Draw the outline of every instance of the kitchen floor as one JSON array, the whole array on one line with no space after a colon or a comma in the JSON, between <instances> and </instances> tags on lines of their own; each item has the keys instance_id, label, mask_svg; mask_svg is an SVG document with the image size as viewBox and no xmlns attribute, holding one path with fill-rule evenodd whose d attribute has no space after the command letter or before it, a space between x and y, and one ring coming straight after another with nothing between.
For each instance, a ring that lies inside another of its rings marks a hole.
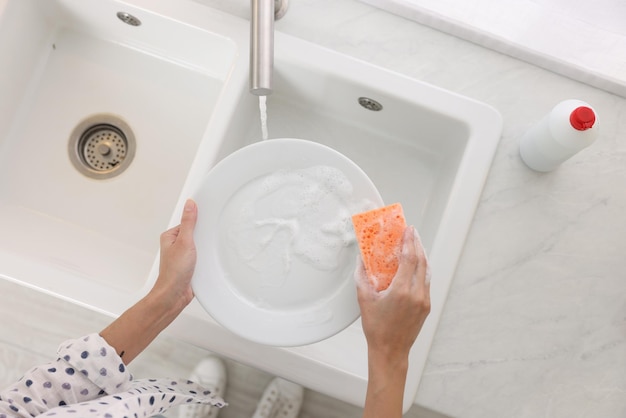
<instances>
[{"instance_id":1,"label":"kitchen floor","mask_svg":"<svg viewBox=\"0 0 626 418\"><path fill-rule=\"evenodd\" d=\"M35 365L54 359L58 345L65 340L101 330L112 320L107 316L4 280L0 280L0 387L4 387L19 379L23 372ZM135 377L187 377L199 360L208 355L207 351L162 335L130 365ZM228 373L228 382L226 398L230 405L219 413L222 418L242 418L251 416L266 385L273 377L269 374L233 361L225 360ZM300 418L353 418L361 417L362 409L313 391L306 390ZM409 418L440 418L439 414L413 406L405 416ZM177 411L172 409L167 416L176 417Z\"/></svg>"}]
</instances>

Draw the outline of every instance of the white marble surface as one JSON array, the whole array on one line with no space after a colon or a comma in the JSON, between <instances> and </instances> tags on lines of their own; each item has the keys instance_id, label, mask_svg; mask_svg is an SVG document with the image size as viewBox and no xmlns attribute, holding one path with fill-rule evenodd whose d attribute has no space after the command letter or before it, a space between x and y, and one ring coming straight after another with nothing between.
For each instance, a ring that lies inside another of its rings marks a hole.
<instances>
[{"instance_id":1,"label":"white marble surface","mask_svg":"<svg viewBox=\"0 0 626 418\"><path fill-rule=\"evenodd\" d=\"M580 0L402 0L360 0L396 14L513 56L558 73L619 94L626 97L626 4L620 0L595 0L591 2Z\"/></svg>"},{"instance_id":2,"label":"white marble surface","mask_svg":"<svg viewBox=\"0 0 626 418\"><path fill-rule=\"evenodd\" d=\"M289 12L277 25L277 29L384 67L485 102L497 108L504 117L504 131L443 314L417 398L417 403L455 417L593 417L618 418L626 415L626 201L626 99L617 96L354 1L344 0L292 0ZM528 169L519 158L517 138L559 101L575 97L593 104L601 115L599 141L549 174L539 174ZM198 0L246 18L246 0L228 1Z\"/></svg>"},{"instance_id":3,"label":"white marble surface","mask_svg":"<svg viewBox=\"0 0 626 418\"><path fill-rule=\"evenodd\" d=\"M503 113L504 131L446 305L417 397L417 404L454 417L591 417L618 418L626 416L626 256L626 126L626 99L572 80L352 0L291 0L290 9L276 29L490 104ZM601 118L600 140L552 173L538 174L526 168L518 155L517 138L556 104L565 98L579 98L595 106ZM247 19L248 0L196 0ZM12 296L0 293L0 305Z\"/></svg>"}]
</instances>

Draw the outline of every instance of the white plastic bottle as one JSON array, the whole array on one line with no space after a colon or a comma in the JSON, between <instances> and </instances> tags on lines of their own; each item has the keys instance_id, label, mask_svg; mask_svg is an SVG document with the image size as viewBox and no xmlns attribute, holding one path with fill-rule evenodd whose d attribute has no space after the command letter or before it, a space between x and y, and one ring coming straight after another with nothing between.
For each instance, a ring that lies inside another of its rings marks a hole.
<instances>
[{"instance_id":1,"label":"white plastic bottle","mask_svg":"<svg viewBox=\"0 0 626 418\"><path fill-rule=\"evenodd\" d=\"M531 168L537 171L547 172L552 170L565 161L594 142L598 135L598 119L596 113L590 105L580 100L565 100L556 105L551 112L525 134L520 141L520 154L523 161Z\"/></svg>"}]
</instances>

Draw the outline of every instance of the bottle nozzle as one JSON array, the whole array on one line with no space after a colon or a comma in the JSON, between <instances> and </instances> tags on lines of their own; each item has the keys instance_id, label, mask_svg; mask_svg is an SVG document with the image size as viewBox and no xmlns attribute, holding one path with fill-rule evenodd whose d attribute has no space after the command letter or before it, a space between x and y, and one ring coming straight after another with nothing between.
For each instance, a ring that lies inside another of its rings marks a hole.
<instances>
[{"instance_id":1,"label":"bottle nozzle","mask_svg":"<svg viewBox=\"0 0 626 418\"><path fill-rule=\"evenodd\" d=\"M571 126L577 130L582 131L592 128L596 120L595 112L591 108L584 106L580 106L572 111L570 116L570 120Z\"/></svg>"}]
</instances>

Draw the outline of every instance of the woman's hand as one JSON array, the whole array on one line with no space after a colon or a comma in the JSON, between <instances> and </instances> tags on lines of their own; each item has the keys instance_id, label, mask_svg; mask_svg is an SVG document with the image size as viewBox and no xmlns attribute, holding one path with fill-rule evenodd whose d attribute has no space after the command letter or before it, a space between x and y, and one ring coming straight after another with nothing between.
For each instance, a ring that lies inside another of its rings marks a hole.
<instances>
[{"instance_id":1,"label":"woman's hand","mask_svg":"<svg viewBox=\"0 0 626 418\"><path fill-rule=\"evenodd\" d=\"M196 203L192 200L187 200L183 212L180 225L176 226L161 234L160 241L161 252L160 259L159 275L151 293L158 296L163 303L169 304L173 308L181 310L190 303L194 296L191 286L191 280L195 268L197 256L193 235L198 213Z\"/></svg>"},{"instance_id":2,"label":"woman's hand","mask_svg":"<svg viewBox=\"0 0 626 418\"><path fill-rule=\"evenodd\" d=\"M430 280L426 255L414 228L409 226L404 232L398 270L389 287L382 291L378 292L366 274L362 260L355 271L358 299L361 310L362 324L368 347L368 384L366 400L363 417L376 417L397 418L402 417L402 405L408 367L409 352L419 333L430 311Z\"/></svg>"},{"instance_id":3,"label":"woman's hand","mask_svg":"<svg viewBox=\"0 0 626 418\"><path fill-rule=\"evenodd\" d=\"M357 268L356 273L358 298L361 311L363 327L367 339L369 350L384 351L391 356L407 355L430 311L430 283L427 279L428 266L425 253L414 227L407 227L403 236L402 250L399 257L399 265L398 270L389 287L385 290L378 292L367 277L362 261Z\"/></svg>"},{"instance_id":4,"label":"woman's hand","mask_svg":"<svg viewBox=\"0 0 626 418\"><path fill-rule=\"evenodd\" d=\"M114 348L125 364L128 364L148 346L182 311L191 301L194 295L191 286L191 279L195 268L196 258L196 251L193 237L193 233L197 218L197 207L193 201L189 200L185 204L180 225L165 232L161 235L160 271L156 282L151 291L143 298L127 310L99 334Z\"/></svg>"}]
</instances>

